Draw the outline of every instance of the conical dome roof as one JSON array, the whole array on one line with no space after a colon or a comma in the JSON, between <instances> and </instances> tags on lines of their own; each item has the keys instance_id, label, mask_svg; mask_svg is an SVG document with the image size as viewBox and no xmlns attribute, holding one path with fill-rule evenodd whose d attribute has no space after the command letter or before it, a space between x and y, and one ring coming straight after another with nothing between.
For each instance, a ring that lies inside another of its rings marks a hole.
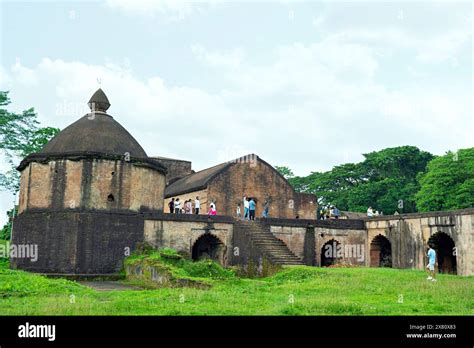
<instances>
[{"instance_id":1,"label":"conical dome roof","mask_svg":"<svg viewBox=\"0 0 474 348\"><path fill-rule=\"evenodd\" d=\"M92 112L84 116L64 129L46 144L40 153L45 154L51 154L89 152L109 154L112 155L123 155L128 152L132 157L141 157L146 159L147 155L143 149L130 133L109 115L105 113L110 104L104 92L100 88L94 94L88 103Z\"/></svg>"}]
</instances>

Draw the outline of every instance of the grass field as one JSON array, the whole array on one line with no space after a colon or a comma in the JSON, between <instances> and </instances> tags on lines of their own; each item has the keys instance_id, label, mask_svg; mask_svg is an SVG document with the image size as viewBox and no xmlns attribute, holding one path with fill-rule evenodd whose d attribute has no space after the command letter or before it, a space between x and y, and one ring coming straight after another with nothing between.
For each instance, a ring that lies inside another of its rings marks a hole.
<instances>
[{"instance_id":1,"label":"grass field","mask_svg":"<svg viewBox=\"0 0 474 348\"><path fill-rule=\"evenodd\" d=\"M0 261L0 314L5 315L474 315L474 277L462 277L447 275L440 275L437 283L429 282L422 271L387 269L353 268L319 268L302 266L290 267L268 278L248 279L234 277L223 280L211 280L213 287L207 290L191 288L167 288L152 290L137 290L98 292L75 282L59 279L50 279L26 272L8 269L8 261Z\"/></svg>"}]
</instances>

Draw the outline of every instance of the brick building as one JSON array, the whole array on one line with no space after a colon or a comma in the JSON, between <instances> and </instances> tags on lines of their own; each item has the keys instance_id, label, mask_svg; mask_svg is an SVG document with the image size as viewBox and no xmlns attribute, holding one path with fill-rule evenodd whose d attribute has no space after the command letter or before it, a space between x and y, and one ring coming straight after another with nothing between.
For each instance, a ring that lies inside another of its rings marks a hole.
<instances>
[{"instance_id":1,"label":"brick building","mask_svg":"<svg viewBox=\"0 0 474 348\"><path fill-rule=\"evenodd\" d=\"M11 266L38 272L64 274L101 274L120 269L126 251L135 249L135 244L143 240L143 212L162 212L165 183L166 168L158 162L150 158L139 144L107 111L110 105L105 93L100 89L90 98L89 105L92 111L64 129L45 145L41 152L29 155L19 164L20 178L19 215L14 220L15 225L12 237L13 243L38 245L38 259L35 263L26 258L12 259Z\"/></svg>"},{"instance_id":2,"label":"brick building","mask_svg":"<svg viewBox=\"0 0 474 348\"><path fill-rule=\"evenodd\" d=\"M236 216L237 205L241 203L241 210L243 214L243 196L252 197L256 200L256 217L262 216L264 202L269 201L269 217L288 218L316 219L317 200L315 195L296 192L288 182L276 169L256 155L251 154L232 161L226 162L188 175L171 183L165 190L165 212L171 198L178 198L182 202L190 199L194 202L195 197L199 196L202 214L207 214L210 201L215 202L218 215Z\"/></svg>"},{"instance_id":3,"label":"brick building","mask_svg":"<svg viewBox=\"0 0 474 348\"><path fill-rule=\"evenodd\" d=\"M91 276L117 274L123 268L123 261L140 243L147 242L156 248L173 248L195 260L208 256L225 265L263 265L264 258L274 264L299 264L327 266L340 262L362 266L424 269L426 265L426 247L430 242L437 251L438 271L462 275L474 275L474 259L471 251L474 222L474 209L385 216L370 218L346 213L348 219L330 220L316 220L317 201L314 195L297 193L273 167L253 154L194 173L191 169L191 162L161 157L150 158L139 144L107 111L110 105L102 90L98 90L89 101L90 112L63 130L39 152L27 156L17 168L21 173L18 216L14 219L12 243L19 246L36 245L38 249L37 261L27 258L11 258L10 267L43 273L87 275ZM255 198L257 203L257 218L261 216L264 200L270 201L269 218L255 221L244 221L235 218L235 211L244 194ZM203 215L163 213L170 198L191 199L200 196ZM218 216L205 216L210 200L216 203Z\"/></svg>"}]
</instances>

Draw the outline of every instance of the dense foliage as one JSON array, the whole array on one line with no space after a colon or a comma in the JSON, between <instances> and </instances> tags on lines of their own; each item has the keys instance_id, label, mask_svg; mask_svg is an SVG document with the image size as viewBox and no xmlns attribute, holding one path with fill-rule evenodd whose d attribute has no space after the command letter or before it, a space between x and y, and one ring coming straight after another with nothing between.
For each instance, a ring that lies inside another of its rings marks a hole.
<instances>
[{"instance_id":1,"label":"dense foliage","mask_svg":"<svg viewBox=\"0 0 474 348\"><path fill-rule=\"evenodd\" d=\"M327 172L314 172L305 177L289 177L289 181L297 191L302 192L312 193L317 195L320 206L335 205L341 210L365 212L370 205L375 209L386 213L403 212L416 212L415 194L420 190L420 185L417 179L418 174L424 172L428 163L432 160L434 156L413 146L402 146L364 154L365 160L359 163L349 163L340 165Z\"/></svg>"},{"instance_id":2,"label":"dense foliage","mask_svg":"<svg viewBox=\"0 0 474 348\"><path fill-rule=\"evenodd\" d=\"M5 172L0 174L0 189L4 189L16 193L19 189L19 173L15 170L21 159L32 153L40 151L47 142L59 132L59 129L50 127L40 128L34 108L27 109L21 113L17 113L9 111L5 107L11 103L8 97L8 92L0 91L0 148L3 156L9 165L9 169Z\"/></svg>"},{"instance_id":3,"label":"dense foliage","mask_svg":"<svg viewBox=\"0 0 474 348\"><path fill-rule=\"evenodd\" d=\"M36 113L33 107L20 113L10 112L6 108L11 102L8 96L8 92L0 91L0 150L3 158L7 165L8 169L4 172L0 172L0 190L6 190L16 194L19 190L20 182L20 176L16 168L21 160L29 154L40 151L47 142L59 132L58 128L46 127L40 128ZM11 220L13 209L7 213L9 220L0 231L0 239L9 239L11 234Z\"/></svg>"},{"instance_id":4,"label":"dense foliage","mask_svg":"<svg viewBox=\"0 0 474 348\"><path fill-rule=\"evenodd\" d=\"M18 208L18 206L15 206L17 207L10 209L12 210L7 211L8 220L6 224L0 229L0 240L10 240L11 238L12 224L12 219Z\"/></svg>"},{"instance_id":5,"label":"dense foliage","mask_svg":"<svg viewBox=\"0 0 474 348\"><path fill-rule=\"evenodd\" d=\"M474 207L474 148L460 150L454 153L449 152L444 156L437 157L428 164L427 172L419 174L419 180L421 187L416 196L417 207L419 211L428 211L458 209Z\"/></svg>"}]
</instances>

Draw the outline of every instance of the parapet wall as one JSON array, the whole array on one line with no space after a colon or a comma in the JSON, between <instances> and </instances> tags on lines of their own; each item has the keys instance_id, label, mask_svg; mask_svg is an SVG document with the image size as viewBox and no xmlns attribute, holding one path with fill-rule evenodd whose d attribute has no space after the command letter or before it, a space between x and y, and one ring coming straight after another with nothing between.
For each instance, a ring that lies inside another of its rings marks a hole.
<instances>
[{"instance_id":1,"label":"parapet wall","mask_svg":"<svg viewBox=\"0 0 474 348\"><path fill-rule=\"evenodd\" d=\"M233 232L233 219L226 216L220 216L208 217L204 215L180 214L145 214L144 231L144 239L153 246L158 249L167 247L172 248L185 255L191 258L196 251L196 245L198 240L204 236L216 238L220 245L217 258L222 265L228 265L231 251Z\"/></svg>"},{"instance_id":2,"label":"parapet wall","mask_svg":"<svg viewBox=\"0 0 474 348\"><path fill-rule=\"evenodd\" d=\"M426 252L429 240L441 235L449 237L454 244L454 248L446 258L450 256L456 264L456 274L461 275L474 275L474 255L472 248L474 241L474 208L461 210L419 213L377 217L364 219L367 231L367 241L369 246L376 236L380 235L385 237L391 242L393 267L400 268L407 268L424 269L427 263Z\"/></svg>"},{"instance_id":3,"label":"parapet wall","mask_svg":"<svg viewBox=\"0 0 474 348\"><path fill-rule=\"evenodd\" d=\"M429 241L442 244L446 242L436 242L441 236L448 241L452 240L453 245L436 246L439 256L438 265L439 271L453 273L460 275L474 275L474 253L472 249L474 242L474 208L459 210L407 214L367 218L356 220L317 220L295 219L261 219L268 224L273 235L283 241L294 254L303 258L308 265L323 265L325 245L335 242L346 249L358 252L355 257L343 257L342 261L346 263L365 266L371 266L371 251L375 247L372 243L376 237L381 236L386 238L390 244L392 268L401 268L424 269L427 264L426 252Z\"/></svg>"},{"instance_id":4,"label":"parapet wall","mask_svg":"<svg viewBox=\"0 0 474 348\"><path fill-rule=\"evenodd\" d=\"M307 265L312 265L321 266L324 261L324 246L328 243L332 246L332 240L343 246L353 245L358 248L357 255L351 254L350 257L346 255L342 258L345 263L360 265L365 265L366 232L363 220L319 220L297 219L270 219L262 219L270 226L270 230L275 237L283 241L294 254L302 258Z\"/></svg>"}]
</instances>

